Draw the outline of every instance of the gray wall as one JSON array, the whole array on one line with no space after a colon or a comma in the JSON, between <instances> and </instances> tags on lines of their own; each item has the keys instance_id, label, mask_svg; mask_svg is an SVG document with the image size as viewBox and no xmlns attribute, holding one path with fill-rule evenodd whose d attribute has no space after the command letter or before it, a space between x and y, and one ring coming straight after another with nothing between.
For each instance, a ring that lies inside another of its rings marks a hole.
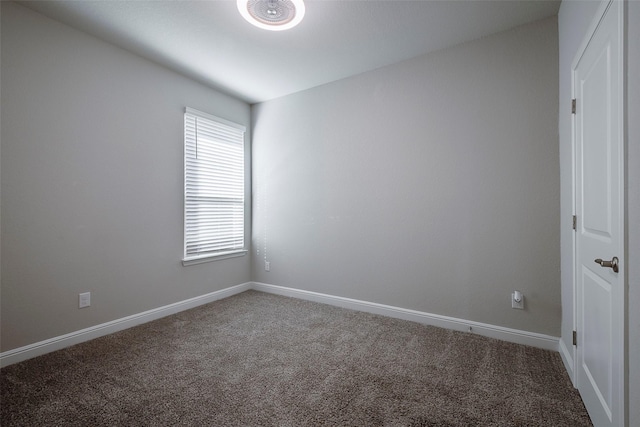
<instances>
[{"instance_id":1,"label":"gray wall","mask_svg":"<svg viewBox=\"0 0 640 427\"><path fill-rule=\"evenodd\" d=\"M256 281L364 300L556 336L560 334L561 301L560 296L559 234L560 206L558 146L558 55L557 22L555 17L489 37L265 103L253 106L254 218L252 277ZM526 311L511 310L510 293L517 288L526 296ZM264 272L264 257L271 262L271 272Z\"/></svg>"},{"instance_id":2,"label":"gray wall","mask_svg":"<svg viewBox=\"0 0 640 427\"><path fill-rule=\"evenodd\" d=\"M183 110L186 105L249 126L250 105L217 92L127 52L12 3L2 2L2 168L2 281L1 332L4 351L242 283L250 280L249 256L187 267L181 265L183 246ZM78 310L78 292L92 291L92 307Z\"/></svg>"},{"instance_id":3,"label":"gray wall","mask_svg":"<svg viewBox=\"0 0 640 427\"><path fill-rule=\"evenodd\" d=\"M629 391L628 395L629 425L634 427L640 424L640 335L640 266L637 261L640 257L640 174L640 123L635 118L640 117L640 82L637 77L640 73L640 2L627 2L626 42L627 118L627 223L628 229L627 240L628 309L627 340L628 348L627 357L629 376L628 381ZM595 14L599 6L599 2L563 1L558 16L560 63L559 72L560 110L559 119L561 178L561 215L564 222L570 217L573 205L572 186L571 133L571 115L566 113L570 109L571 89L571 64ZM562 340L571 349L571 333L573 326L573 305L572 301L573 283L572 233L568 227L562 227L561 255L563 312L562 327Z\"/></svg>"}]
</instances>

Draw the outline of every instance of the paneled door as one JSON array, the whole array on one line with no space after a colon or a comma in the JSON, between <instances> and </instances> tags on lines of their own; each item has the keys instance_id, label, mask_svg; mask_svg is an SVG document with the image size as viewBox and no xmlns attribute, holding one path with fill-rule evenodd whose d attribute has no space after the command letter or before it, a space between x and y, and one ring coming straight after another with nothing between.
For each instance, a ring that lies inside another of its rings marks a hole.
<instances>
[{"instance_id":1,"label":"paneled door","mask_svg":"<svg viewBox=\"0 0 640 427\"><path fill-rule=\"evenodd\" d=\"M596 19L574 62L573 73L573 86L575 101L574 135L576 176L575 185L577 225L576 232L577 352L577 386L595 426L624 426L624 310L625 306L624 255L624 161L622 45L623 5L621 1L615 0L602 4Z\"/></svg>"}]
</instances>

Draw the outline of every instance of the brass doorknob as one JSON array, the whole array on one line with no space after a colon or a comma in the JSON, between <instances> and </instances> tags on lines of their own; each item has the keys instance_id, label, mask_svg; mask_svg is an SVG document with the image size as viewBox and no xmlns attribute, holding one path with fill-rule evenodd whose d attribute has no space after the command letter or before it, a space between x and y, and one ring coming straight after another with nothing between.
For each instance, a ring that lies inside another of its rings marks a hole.
<instances>
[{"instance_id":1,"label":"brass doorknob","mask_svg":"<svg viewBox=\"0 0 640 427\"><path fill-rule=\"evenodd\" d=\"M619 259L618 258L614 256L611 261L605 261L601 259L597 259L594 261L600 265L600 266L605 267L612 268L614 272L618 272L619 271L618 266Z\"/></svg>"}]
</instances>

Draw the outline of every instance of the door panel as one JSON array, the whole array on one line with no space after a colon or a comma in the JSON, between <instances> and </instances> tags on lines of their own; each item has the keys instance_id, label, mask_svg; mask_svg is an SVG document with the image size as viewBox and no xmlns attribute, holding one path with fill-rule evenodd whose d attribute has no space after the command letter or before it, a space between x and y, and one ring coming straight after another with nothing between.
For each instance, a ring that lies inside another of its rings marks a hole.
<instances>
[{"instance_id":1,"label":"door panel","mask_svg":"<svg viewBox=\"0 0 640 427\"><path fill-rule=\"evenodd\" d=\"M589 386L593 388L603 408L610 414L612 405L611 398L610 370L612 365L610 348L612 307L611 306L611 285L586 268L583 275L584 297L584 312L589 315L584 317L583 351L584 355L582 364Z\"/></svg>"},{"instance_id":2,"label":"door panel","mask_svg":"<svg viewBox=\"0 0 640 427\"><path fill-rule=\"evenodd\" d=\"M623 85L621 60L622 50L622 4L618 1L613 1L603 7L601 18L574 64L574 92L577 106L574 125L576 156L576 211L578 222L576 238L577 344L577 385L595 426L623 426L624 420L624 265L617 273L611 268L601 266L595 259L610 260L615 256L624 261L623 206L623 167L622 94Z\"/></svg>"},{"instance_id":3,"label":"door panel","mask_svg":"<svg viewBox=\"0 0 640 427\"><path fill-rule=\"evenodd\" d=\"M609 138L611 125L610 108L606 108L610 98L610 80L611 44L607 41L591 64L585 64L584 76L581 80L581 94L582 120L587 131L583 134L582 143L584 171L583 176L583 191L589 192L588 197L583 197L583 227L585 232L611 237L611 181L609 177L610 171L610 142Z\"/></svg>"}]
</instances>

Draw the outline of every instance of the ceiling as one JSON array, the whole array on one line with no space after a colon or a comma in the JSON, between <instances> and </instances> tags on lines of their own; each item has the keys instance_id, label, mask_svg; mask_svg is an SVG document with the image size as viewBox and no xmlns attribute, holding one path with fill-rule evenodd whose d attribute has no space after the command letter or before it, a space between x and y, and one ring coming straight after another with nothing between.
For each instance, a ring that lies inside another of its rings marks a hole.
<instances>
[{"instance_id":1,"label":"ceiling","mask_svg":"<svg viewBox=\"0 0 640 427\"><path fill-rule=\"evenodd\" d=\"M305 0L306 14L301 24L290 30L277 32L261 30L244 21L237 9L235 0L191 1L19 1L25 6L177 71L212 87L251 103L256 103L283 96L488 35L557 14L560 0L511 0L507 1L453 0L444 1L422 0L407 1L399 0Z\"/></svg>"}]
</instances>

